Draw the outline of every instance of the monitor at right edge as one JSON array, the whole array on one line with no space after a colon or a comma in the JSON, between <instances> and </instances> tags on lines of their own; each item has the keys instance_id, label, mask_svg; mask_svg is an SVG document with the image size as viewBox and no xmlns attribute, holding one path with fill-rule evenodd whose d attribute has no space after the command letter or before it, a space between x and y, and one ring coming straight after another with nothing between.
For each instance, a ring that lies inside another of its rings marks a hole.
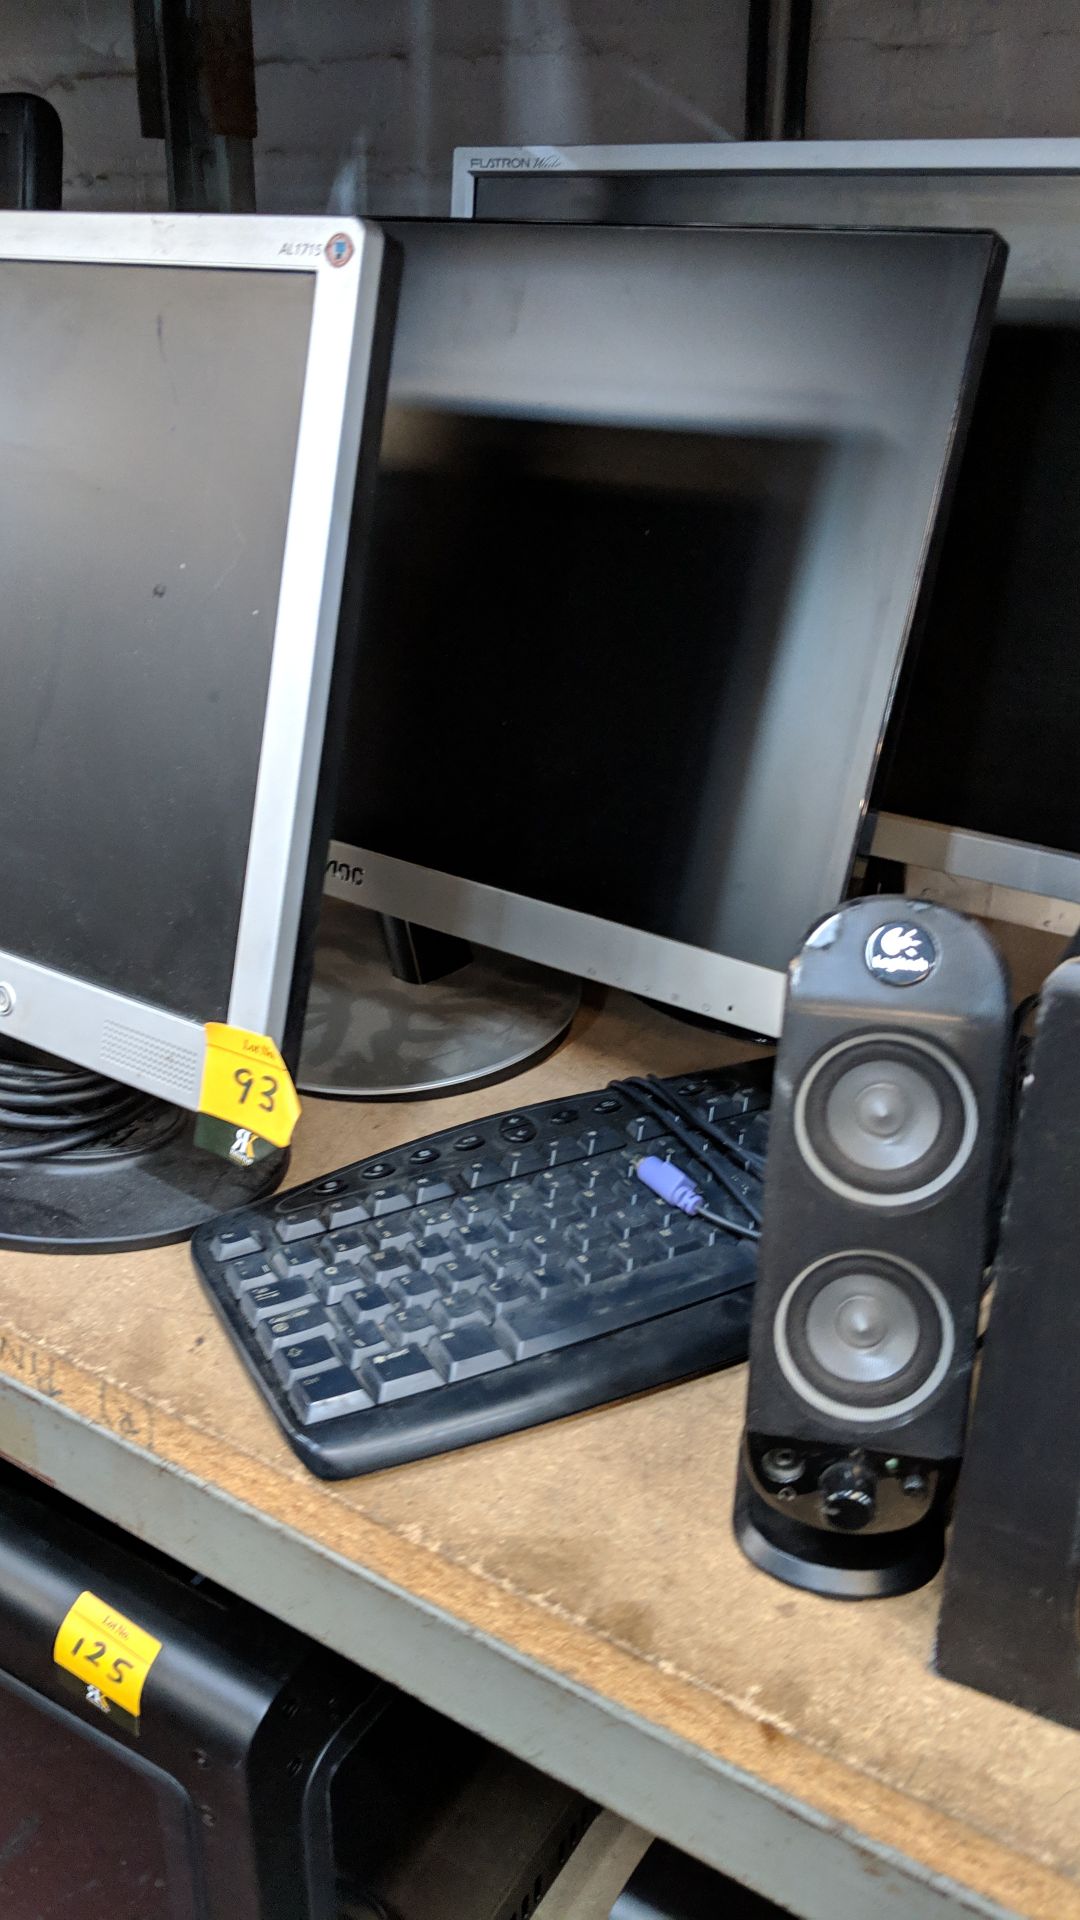
<instances>
[{"instance_id":1,"label":"monitor at right edge","mask_svg":"<svg viewBox=\"0 0 1080 1920\"><path fill-rule=\"evenodd\" d=\"M919 649L886 742L872 804L882 813L874 848L891 856L1034 892L1080 900L1080 789L1073 775L1074 742L1080 737L1080 660L1074 638L1080 618L1080 140L730 144L689 147L459 150L455 171L455 210L482 219L669 224L984 227L1000 232L1010 248L1002 294Z\"/></svg>"}]
</instances>

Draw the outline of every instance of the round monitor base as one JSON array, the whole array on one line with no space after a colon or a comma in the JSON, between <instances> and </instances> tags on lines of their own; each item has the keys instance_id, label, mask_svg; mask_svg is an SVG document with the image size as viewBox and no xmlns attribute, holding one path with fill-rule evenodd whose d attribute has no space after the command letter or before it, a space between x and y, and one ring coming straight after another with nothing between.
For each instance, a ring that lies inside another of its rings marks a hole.
<instances>
[{"instance_id":1,"label":"round monitor base","mask_svg":"<svg viewBox=\"0 0 1080 1920\"><path fill-rule=\"evenodd\" d=\"M765 1572L791 1586L828 1597L846 1599L893 1597L918 1589L934 1577L943 1562L945 1542L944 1501L910 1527L897 1532L872 1535L844 1535L786 1519L756 1492L740 1465L734 1520L735 1535L748 1560Z\"/></svg>"},{"instance_id":2,"label":"round monitor base","mask_svg":"<svg viewBox=\"0 0 1080 1920\"><path fill-rule=\"evenodd\" d=\"M369 1099L404 1099L428 1097L486 1084L528 1067L551 1051L566 1032L579 1006L580 988L574 979L512 956L481 950L469 964L437 981L421 985L399 981L390 971L376 914L328 899L324 904L297 1083L303 1093Z\"/></svg>"},{"instance_id":3,"label":"round monitor base","mask_svg":"<svg viewBox=\"0 0 1080 1920\"><path fill-rule=\"evenodd\" d=\"M288 1153L275 1151L246 1170L194 1144L196 1116L153 1101L113 1139L108 1150L0 1164L0 1247L51 1253L132 1251L185 1240L199 1224L235 1208L254 1204L279 1186L288 1164Z\"/></svg>"}]
</instances>

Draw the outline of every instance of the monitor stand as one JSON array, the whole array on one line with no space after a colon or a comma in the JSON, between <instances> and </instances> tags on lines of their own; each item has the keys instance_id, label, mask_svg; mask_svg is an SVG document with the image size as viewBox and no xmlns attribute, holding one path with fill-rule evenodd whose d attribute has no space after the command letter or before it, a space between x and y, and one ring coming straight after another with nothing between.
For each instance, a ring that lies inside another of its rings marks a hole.
<instances>
[{"instance_id":1,"label":"monitor stand","mask_svg":"<svg viewBox=\"0 0 1080 1920\"><path fill-rule=\"evenodd\" d=\"M289 1155L278 1151L245 1170L194 1144L195 1115L13 1042L0 1048L0 1247L59 1253L129 1251L183 1240L201 1223L233 1208L253 1204L281 1183ZM42 1130L43 1097L51 1127Z\"/></svg>"},{"instance_id":2,"label":"monitor stand","mask_svg":"<svg viewBox=\"0 0 1080 1920\"><path fill-rule=\"evenodd\" d=\"M552 1050L568 1029L580 1000L577 980L508 955L481 949L327 896L324 900L298 1076L300 1092L369 1099L417 1099L478 1086L522 1070Z\"/></svg>"}]
</instances>

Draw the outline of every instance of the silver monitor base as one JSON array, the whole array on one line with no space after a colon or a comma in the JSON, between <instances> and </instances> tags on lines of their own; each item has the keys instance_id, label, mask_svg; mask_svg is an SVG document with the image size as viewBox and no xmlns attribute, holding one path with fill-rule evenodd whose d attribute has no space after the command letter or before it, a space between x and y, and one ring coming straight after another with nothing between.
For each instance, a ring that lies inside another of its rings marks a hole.
<instances>
[{"instance_id":1,"label":"silver monitor base","mask_svg":"<svg viewBox=\"0 0 1080 1920\"><path fill-rule=\"evenodd\" d=\"M398 981L390 971L376 914L328 897L324 901L298 1077L301 1092L372 1099L421 1097L457 1090L519 1070L550 1050L566 1031L578 1007L581 992L576 980L515 957L482 950L468 966L425 986Z\"/></svg>"}]
</instances>

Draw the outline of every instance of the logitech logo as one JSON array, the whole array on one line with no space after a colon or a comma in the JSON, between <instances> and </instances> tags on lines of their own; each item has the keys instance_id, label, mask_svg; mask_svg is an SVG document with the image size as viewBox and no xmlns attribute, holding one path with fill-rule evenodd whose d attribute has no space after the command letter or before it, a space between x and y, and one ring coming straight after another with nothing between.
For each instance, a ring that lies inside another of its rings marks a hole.
<instances>
[{"instance_id":1,"label":"logitech logo","mask_svg":"<svg viewBox=\"0 0 1080 1920\"><path fill-rule=\"evenodd\" d=\"M558 154L534 155L526 153L512 153L503 155L471 156L469 164L473 171L491 170L556 170L560 164Z\"/></svg>"},{"instance_id":2,"label":"logitech logo","mask_svg":"<svg viewBox=\"0 0 1080 1920\"><path fill-rule=\"evenodd\" d=\"M909 986L925 980L936 964L938 957L937 944L928 932L905 921L881 926L870 935L865 948L865 963L869 971L893 986Z\"/></svg>"}]
</instances>

